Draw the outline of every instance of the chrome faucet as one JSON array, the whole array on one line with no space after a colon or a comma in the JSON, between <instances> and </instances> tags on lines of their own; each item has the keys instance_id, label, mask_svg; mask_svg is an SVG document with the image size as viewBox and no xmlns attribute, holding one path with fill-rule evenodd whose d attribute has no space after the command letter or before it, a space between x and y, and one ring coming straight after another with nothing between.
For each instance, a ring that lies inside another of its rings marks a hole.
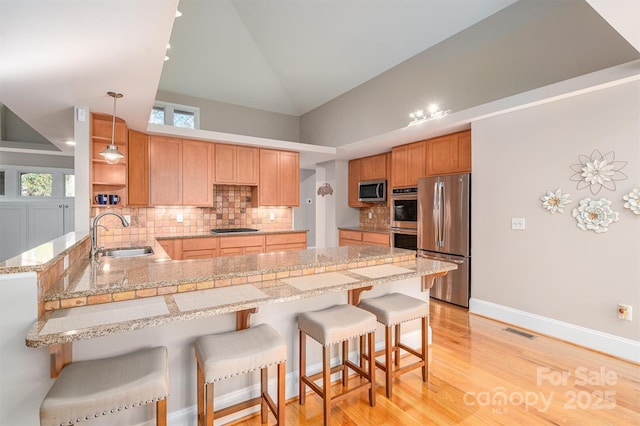
<instances>
[{"instance_id":1,"label":"chrome faucet","mask_svg":"<svg viewBox=\"0 0 640 426\"><path fill-rule=\"evenodd\" d=\"M101 248L98 247L97 238L97 228L101 227L108 231L108 229L103 225L98 224L98 221L104 216L109 215L113 215L117 217L121 220L123 227L127 227L130 225L125 218L121 214L114 212L103 212L95 217L92 222L91 233L91 251L90 256L92 259L96 257Z\"/></svg>"}]
</instances>

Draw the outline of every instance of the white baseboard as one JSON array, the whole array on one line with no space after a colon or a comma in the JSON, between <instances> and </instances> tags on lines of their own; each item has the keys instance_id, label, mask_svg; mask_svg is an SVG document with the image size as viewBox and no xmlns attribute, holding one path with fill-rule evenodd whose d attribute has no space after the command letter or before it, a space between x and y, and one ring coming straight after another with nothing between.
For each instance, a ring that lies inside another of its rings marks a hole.
<instances>
[{"instance_id":1,"label":"white baseboard","mask_svg":"<svg viewBox=\"0 0 640 426\"><path fill-rule=\"evenodd\" d=\"M216 406L222 408L260 396L260 391L259 382L252 386L222 395L217 396L215 402ZM167 420L168 424L175 426L191 426L197 423L197 406L193 405L177 411L168 413ZM296 367L295 371L287 373L286 380L285 398L288 399L298 396L298 389L299 372L297 366L297 360L294 360ZM418 347L420 344L421 333L419 329L402 335L402 342L411 347ZM225 423L238 419L259 411L260 405L255 406L226 417L223 419ZM322 364L318 363L307 366L307 374L312 374L321 370ZM276 379L272 378L269 383L270 389L275 389L276 385ZM350 359L355 362L357 361L357 352L353 351L350 355ZM378 342L375 349L379 350L383 348L384 342ZM431 327L429 327L429 344L431 344L432 339ZM340 360L336 358L331 360L332 366ZM332 379L336 381L339 376L336 373ZM215 425L219 424L216 420Z\"/></svg>"},{"instance_id":2,"label":"white baseboard","mask_svg":"<svg viewBox=\"0 0 640 426\"><path fill-rule=\"evenodd\" d=\"M468 312L492 318L496 320L515 325L579 345L640 364L640 342L568 323L485 301L471 298Z\"/></svg>"}]
</instances>

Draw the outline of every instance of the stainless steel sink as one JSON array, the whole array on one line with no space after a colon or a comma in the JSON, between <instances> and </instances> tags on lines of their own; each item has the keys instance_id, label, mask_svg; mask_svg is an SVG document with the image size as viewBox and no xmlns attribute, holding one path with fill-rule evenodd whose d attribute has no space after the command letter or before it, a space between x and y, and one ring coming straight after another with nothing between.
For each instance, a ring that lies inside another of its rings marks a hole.
<instances>
[{"instance_id":1,"label":"stainless steel sink","mask_svg":"<svg viewBox=\"0 0 640 426\"><path fill-rule=\"evenodd\" d=\"M142 247L132 247L112 248L102 249L101 252L103 256L110 257L116 257L120 258L129 257L144 256L154 254L152 247L148 246Z\"/></svg>"}]
</instances>

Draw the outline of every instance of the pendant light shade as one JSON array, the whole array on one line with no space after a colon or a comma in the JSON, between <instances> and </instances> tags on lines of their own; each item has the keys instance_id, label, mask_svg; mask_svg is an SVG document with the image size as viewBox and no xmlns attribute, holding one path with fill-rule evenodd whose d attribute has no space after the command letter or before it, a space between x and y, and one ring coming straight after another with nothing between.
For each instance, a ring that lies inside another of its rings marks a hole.
<instances>
[{"instance_id":1,"label":"pendant light shade","mask_svg":"<svg viewBox=\"0 0 640 426\"><path fill-rule=\"evenodd\" d=\"M122 98L124 94L113 92L106 92L109 96L113 97L114 101L113 111L112 120L113 118L112 127L112 133L111 144L104 150L100 152L100 155L104 157L105 161L109 164L117 164L124 156L118 149L115 143L115 130L116 108L116 102L117 98Z\"/></svg>"}]
</instances>

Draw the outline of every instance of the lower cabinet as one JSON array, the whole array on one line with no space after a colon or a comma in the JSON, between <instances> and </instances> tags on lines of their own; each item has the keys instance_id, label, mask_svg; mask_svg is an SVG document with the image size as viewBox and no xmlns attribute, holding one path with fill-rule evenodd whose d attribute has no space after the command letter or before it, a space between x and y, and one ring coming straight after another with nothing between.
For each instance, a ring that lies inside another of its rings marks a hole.
<instances>
[{"instance_id":1,"label":"lower cabinet","mask_svg":"<svg viewBox=\"0 0 640 426\"><path fill-rule=\"evenodd\" d=\"M306 233L298 233L276 234L266 235L266 253L275 252L286 251L305 250L307 247L307 234Z\"/></svg>"},{"instance_id":2,"label":"lower cabinet","mask_svg":"<svg viewBox=\"0 0 640 426\"><path fill-rule=\"evenodd\" d=\"M390 236L386 233L371 232L347 230L339 230L339 246L369 245L375 245L389 247L390 245Z\"/></svg>"},{"instance_id":3,"label":"lower cabinet","mask_svg":"<svg viewBox=\"0 0 640 426\"><path fill-rule=\"evenodd\" d=\"M201 237L193 238L175 238L158 240L158 244L162 247L170 258L176 260L204 259L222 256L231 256L272 252L299 250L303 250L307 248L306 240L307 232L293 232L291 233L250 235Z\"/></svg>"}]
</instances>

